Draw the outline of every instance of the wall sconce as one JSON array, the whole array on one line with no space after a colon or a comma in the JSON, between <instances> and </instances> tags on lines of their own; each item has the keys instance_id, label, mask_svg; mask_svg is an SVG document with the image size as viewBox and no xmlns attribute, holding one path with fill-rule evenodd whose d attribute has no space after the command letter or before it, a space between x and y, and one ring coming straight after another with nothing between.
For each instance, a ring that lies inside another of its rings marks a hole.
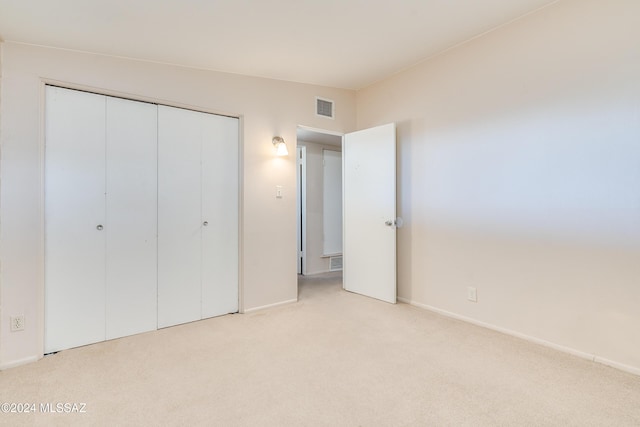
<instances>
[{"instance_id":1,"label":"wall sconce","mask_svg":"<svg viewBox=\"0 0 640 427\"><path fill-rule=\"evenodd\" d=\"M273 145L276 147L276 155L279 156L287 156L288 152L286 144L283 138L279 136L275 136L272 140Z\"/></svg>"}]
</instances>

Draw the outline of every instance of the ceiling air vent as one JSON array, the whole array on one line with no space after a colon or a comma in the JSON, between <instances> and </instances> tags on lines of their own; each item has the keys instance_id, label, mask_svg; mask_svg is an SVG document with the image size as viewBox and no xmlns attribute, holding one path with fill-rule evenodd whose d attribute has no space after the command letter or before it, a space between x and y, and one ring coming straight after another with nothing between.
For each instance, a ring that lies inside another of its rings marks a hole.
<instances>
[{"instance_id":1,"label":"ceiling air vent","mask_svg":"<svg viewBox=\"0 0 640 427\"><path fill-rule=\"evenodd\" d=\"M316 98L316 115L320 116L333 119L334 117L334 101L317 97Z\"/></svg>"}]
</instances>

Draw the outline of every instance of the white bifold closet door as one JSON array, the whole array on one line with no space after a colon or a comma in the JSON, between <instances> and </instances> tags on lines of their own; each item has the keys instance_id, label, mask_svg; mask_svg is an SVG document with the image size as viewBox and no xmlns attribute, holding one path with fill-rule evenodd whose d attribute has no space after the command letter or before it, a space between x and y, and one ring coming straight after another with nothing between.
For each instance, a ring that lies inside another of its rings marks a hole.
<instances>
[{"instance_id":1,"label":"white bifold closet door","mask_svg":"<svg viewBox=\"0 0 640 427\"><path fill-rule=\"evenodd\" d=\"M45 353L51 352L238 311L238 119L48 86L46 90L45 170Z\"/></svg>"},{"instance_id":2,"label":"white bifold closet door","mask_svg":"<svg viewBox=\"0 0 640 427\"><path fill-rule=\"evenodd\" d=\"M165 327L238 311L238 119L159 105L158 149L158 167L160 172L158 186L158 327Z\"/></svg>"},{"instance_id":3,"label":"white bifold closet door","mask_svg":"<svg viewBox=\"0 0 640 427\"><path fill-rule=\"evenodd\" d=\"M157 222L156 177L157 106L77 91L46 86L45 174L45 353L156 329Z\"/></svg>"},{"instance_id":4,"label":"white bifold closet door","mask_svg":"<svg viewBox=\"0 0 640 427\"><path fill-rule=\"evenodd\" d=\"M53 87L47 87L46 95L45 168L45 353L105 340L105 280L106 234L98 227L105 224L105 121L106 107L105 98L77 91L67 91Z\"/></svg>"},{"instance_id":5,"label":"white bifold closet door","mask_svg":"<svg viewBox=\"0 0 640 427\"><path fill-rule=\"evenodd\" d=\"M106 340L157 329L157 105L115 98L107 97L106 134L106 224L104 230L106 234Z\"/></svg>"}]
</instances>

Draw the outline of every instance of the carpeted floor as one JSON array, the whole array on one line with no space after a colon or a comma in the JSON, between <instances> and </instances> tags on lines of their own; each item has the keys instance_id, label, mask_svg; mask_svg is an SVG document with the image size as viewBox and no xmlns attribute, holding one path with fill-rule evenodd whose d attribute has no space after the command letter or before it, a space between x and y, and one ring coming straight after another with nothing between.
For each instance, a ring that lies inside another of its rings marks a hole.
<instances>
[{"instance_id":1,"label":"carpeted floor","mask_svg":"<svg viewBox=\"0 0 640 427\"><path fill-rule=\"evenodd\" d=\"M0 425L194 426L640 426L640 377L403 304L392 305L342 291L338 273L302 279L298 303L245 315L231 315L70 350L47 357L36 363L0 372L0 402L36 403L36 413L0 413ZM84 413L42 413L48 407L75 410L85 409Z\"/></svg>"}]
</instances>

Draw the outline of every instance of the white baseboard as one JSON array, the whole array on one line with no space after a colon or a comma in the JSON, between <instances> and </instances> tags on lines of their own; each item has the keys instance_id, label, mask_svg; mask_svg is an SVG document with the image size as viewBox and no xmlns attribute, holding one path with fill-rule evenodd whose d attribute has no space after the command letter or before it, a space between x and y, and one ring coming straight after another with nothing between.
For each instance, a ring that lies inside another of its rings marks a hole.
<instances>
[{"instance_id":1,"label":"white baseboard","mask_svg":"<svg viewBox=\"0 0 640 427\"><path fill-rule=\"evenodd\" d=\"M624 364L597 356L595 356L594 359L595 362L598 363L627 372L640 376L640 368L639 368Z\"/></svg>"},{"instance_id":2,"label":"white baseboard","mask_svg":"<svg viewBox=\"0 0 640 427\"><path fill-rule=\"evenodd\" d=\"M397 297L398 301L404 303L462 321L509 335L534 343L566 353L598 363L640 376L640 368L623 364L618 362L599 357L599 356L561 345L538 338L515 331L484 322L431 306L400 297Z\"/></svg>"},{"instance_id":3,"label":"white baseboard","mask_svg":"<svg viewBox=\"0 0 640 427\"><path fill-rule=\"evenodd\" d=\"M37 356L32 356L25 358L8 362L1 363L0 366L0 371L13 368L16 367L30 363L36 362L41 358Z\"/></svg>"},{"instance_id":4,"label":"white baseboard","mask_svg":"<svg viewBox=\"0 0 640 427\"><path fill-rule=\"evenodd\" d=\"M297 302L297 299L293 299L285 301L284 301L271 304L252 308L246 309L245 309L243 313L246 314L254 312L273 308L284 305L295 303Z\"/></svg>"}]
</instances>

